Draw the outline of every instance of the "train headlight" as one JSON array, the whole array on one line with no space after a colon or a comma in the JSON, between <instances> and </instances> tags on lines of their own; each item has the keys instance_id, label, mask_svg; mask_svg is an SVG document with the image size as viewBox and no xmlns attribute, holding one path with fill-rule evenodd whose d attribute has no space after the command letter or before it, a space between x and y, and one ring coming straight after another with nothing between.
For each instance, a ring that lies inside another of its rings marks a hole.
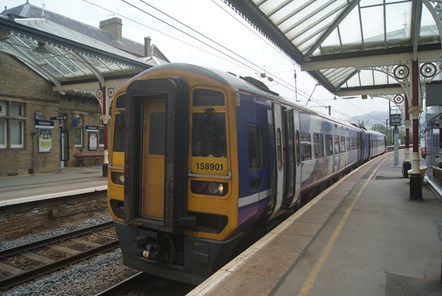
<instances>
[{"instance_id":1,"label":"train headlight","mask_svg":"<svg viewBox=\"0 0 442 296\"><path fill-rule=\"evenodd\" d=\"M218 192L218 184L214 183L209 183L208 188L208 192L213 195L217 194Z\"/></svg>"},{"instance_id":2,"label":"train headlight","mask_svg":"<svg viewBox=\"0 0 442 296\"><path fill-rule=\"evenodd\" d=\"M227 194L228 188L228 184L226 183L209 182L199 181L191 181L191 191L196 194L208 195L219 196L223 196Z\"/></svg>"},{"instance_id":3,"label":"train headlight","mask_svg":"<svg viewBox=\"0 0 442 296\"><path fill-rule=\"evenodd\" d=\"M125 182L124 175L123 173L112 172L111 175L111 179L113 183L117 184L124 185L124 180Z\"/></svg>"}]
</instances>

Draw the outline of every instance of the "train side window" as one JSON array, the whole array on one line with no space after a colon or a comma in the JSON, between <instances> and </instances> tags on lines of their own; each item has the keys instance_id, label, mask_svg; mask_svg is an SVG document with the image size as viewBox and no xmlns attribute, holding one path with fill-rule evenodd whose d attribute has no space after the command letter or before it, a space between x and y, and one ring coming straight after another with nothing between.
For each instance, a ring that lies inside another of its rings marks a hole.
<instances>
[{"instance_id":1,"label":"train side window","mask_svg":"<svg viewBox=\"0 0 442 296\"><path fill-rule=\"evenodd\" d=\"M316 158L323 157L324 155L323 135L323 134L318 133L314 133L314 153Z\"/></svg>"},{"instance_id":2,"label":"train side window","mask_svg":"<svg viewBox=\"0 0 442 296\"><path fill-rule=\"evenodd\" d=\"M346 147L345 136L341 136L340 139L341 140L340 145L340 152L344 152L346 151Z\"/></svg>"},{"instance_id":3,"label":"train side window","mask_svg":"<svg viewBox=\"0 0 442 296\"><path fill-rule=\"evenodd\" d=\"M261 128L254 126L249 126L248 129L248 133L249 155L249 168L252 169L261 168L264 166L263 149L263 137L262 135L263 133Z\"/></svg>"},{"instance_id":4,"label":"train side window","mask_svg":"<svg viewBox=\"0 0 442 296\"><path fill-rule=\"evenodd\" d=\"M334 153L337 154L341 151L340 150L339 144L340 144L339 140L339 136L335 135L334 138Z\"/></svg>"},{"instance_id":5,"label":"train side window","mask_svg":"<svg viewBox=\"0 0 442 296\"><path fill-rule=\"evenodd\" d=\"M282 137L281 130L279 127L277 130L277 156L278 170L282 169Z\"/></svg>"},{"instance_id":6,"label":"train side window","mask_svg":"<svg viewBox=\"0 0 442 296\"><path fill-rule=\"evenodd\" d=\"M114 127L113 147L113 151L122 152L124 152L124 148L125 130L125 112L123 111L120 113L116 114L115 118Z\"/></svg>"},{"instance_id":7,"label":"train side window","mask_svg":"<svg viewBox=\"0 0 442 296\"><path fill-rule=\"evenodd\" d=\"M301 133L301 156L303 161L307 160L311 160L312 158L311 138L310 134L306 133Z\"/></svg>"},{"instance_id":8,"label":"train side window","mask_svg":"<svg viewBox=\"0 0 442 296\"><path fill-rule=\"evenodd\" d=\"M296 148L297 146L296 153L296 159L298 164L300 164L301 158L300 152L298 151L300 146L300 136L299 131L296 131L296 139L295 137L296 143Z\"/></svg>"},{"instance_id":9,"label":"train side window","mask_svg":"<svg viewBox=\"0 0 442 296\"><path fill-rule=\"evenodd\" d=\"M123 95L119 96L116 100L116 108L120 108L121 109L125 108L125 95Z\"/></svg>"},{"instance_id":10,"label":"train side window","mask_svg":"<svg viewBox=\"0 0 442 296\"><path fill-rule=\"evenodd\" d=\"M333 155L333 136L331 135L326 135L325 138L326 139L325 144L325 148L326 156L330 156Z\"/></svg>"},{"instance_id":11,"label":"train side window","mask_svg":"<svg viewBox=\"0 0 442 296\"><path fill-rule=\"evenodd\" d=\"M165 112L154 112L150 115L149 132L149 154L161 155L165 155L165 138L166 130L165 132L166 124L166 120L165 116L166 116Z\"/></svg>"}]
</instances>

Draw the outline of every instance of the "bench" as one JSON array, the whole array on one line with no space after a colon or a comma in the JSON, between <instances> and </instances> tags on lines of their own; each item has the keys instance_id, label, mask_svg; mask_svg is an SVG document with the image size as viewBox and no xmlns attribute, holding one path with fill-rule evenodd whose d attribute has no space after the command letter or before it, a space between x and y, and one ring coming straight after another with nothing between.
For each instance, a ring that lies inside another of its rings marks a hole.
<instances>
[{"instance_id":1,"label":"bench","mask_svg":"<svg viewBox=\"0 0 442 296\"><path fill-rule=\"evenodd\" d=\"M101 158L102 160L104 156L104 152L102 151L84 151L76 153L74 155L77 161L77 165L79 166L84 165L84 160L90 158L94 158L95 160L95 166L97 163L98 165Z\"/></svg>"}]
</instances>

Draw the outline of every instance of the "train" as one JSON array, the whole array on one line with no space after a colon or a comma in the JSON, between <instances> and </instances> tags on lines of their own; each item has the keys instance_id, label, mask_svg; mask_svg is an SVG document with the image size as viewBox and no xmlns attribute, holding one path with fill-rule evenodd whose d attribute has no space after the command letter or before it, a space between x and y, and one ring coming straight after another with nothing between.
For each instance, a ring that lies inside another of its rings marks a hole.
<instances>
[{"instance_id":1,"label":"train","mask_svg":"<svg viewBox=\"0 0 442 296\"><path fill-rule=\"evenodd\" d=\"M172 63L147 69L121 86L113 97L108 176L108 203L122 251L124 264L149 274L181 282L196 284L200 283L230 260L246 235L253 229L267 224L307 202L310 196L368 160L386 151L386 137L381 133L360 128L356 125L321 114L281 97L259 80L252 77L244 77L200 66L180 63Z\"/></svg>"}]
</instances>

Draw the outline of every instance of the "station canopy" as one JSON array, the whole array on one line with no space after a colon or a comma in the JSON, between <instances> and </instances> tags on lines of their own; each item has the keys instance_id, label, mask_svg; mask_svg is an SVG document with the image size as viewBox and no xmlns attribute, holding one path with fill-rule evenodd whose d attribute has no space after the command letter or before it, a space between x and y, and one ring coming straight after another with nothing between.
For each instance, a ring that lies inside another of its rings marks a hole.
<instances>
[{"instance_id":1,"label":"station canopy","mask_svg":"<svg viewBox=\"0 0 442 296\"><path fill-rule=\"evenodd\" d=\"M108 85L108 81L124 81L146 69L165 62L155 57L140 57L124 51L44 18L21 18L11 19L6 16L0 16L0 51L13 55L47 80L52 82L55 86L55 90L62 92L75 89L90 82L96 90L100 82L101 86Z\"/></svg>"},{"instance_id":2,"label":"station canopy","mask_svg":"<svg viewBox=\"0 0 442 296\"><path fill-rule=\"evenodd\" d=\"M431 82L440 81L441 35L442 30L441 19L442 1L424 0L405 1L401 0L301 0L297 1L287 0L223 0L291 58L304 70L308 71L320 84L336 95L383 95L404 93L399 82L409 74L411 61L419 61L421 76L430 78Z\"/></svg>"}]
</instances>

